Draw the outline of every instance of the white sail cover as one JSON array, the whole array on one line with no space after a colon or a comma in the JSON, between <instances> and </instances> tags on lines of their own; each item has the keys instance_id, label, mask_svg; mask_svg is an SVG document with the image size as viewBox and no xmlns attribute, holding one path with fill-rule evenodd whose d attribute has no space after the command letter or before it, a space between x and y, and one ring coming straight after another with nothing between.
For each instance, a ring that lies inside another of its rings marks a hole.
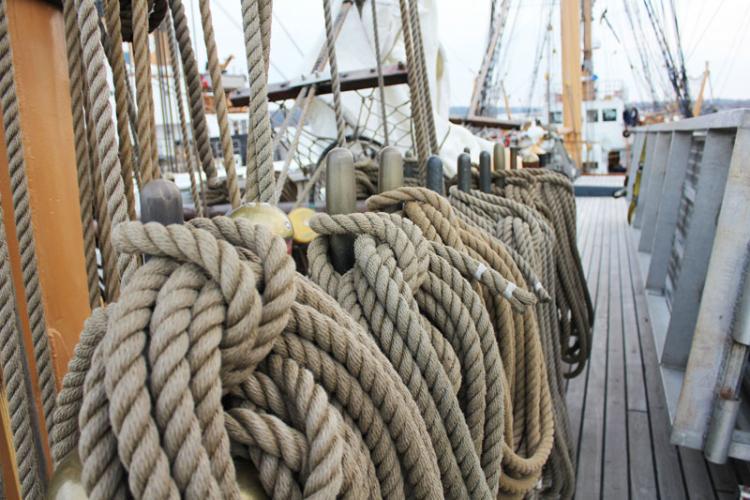
<instances>
[{"instance_id":1,"label":"white sail cover","mask_svg":"<svg viewBox=\"0 0 750 500\"><path fill-rule=\"evenodd\" d=\"M473 135L467 128L449 123L450 93L447 62L445 52L439 41L437 0L419 0L419 10L426 65L441 157L444 161L445 174L451 176L455 174L457 157L467 146L471 149L473 160L477 161L480 150L491 151L492 143ZM367 0L359 13L354 6L347 16L336 44L336 55L340 72L374 68L376 64L373 28L370 1L376 1L380 47L384 66L406 62L406 54L401 27L399 0ZM362 113L363 98L361 93L345 92L342 99L346 121L350 124L359 123L364 131L381 131L381 115L377 102L370 113ZM331 95L316 100L309 113L311 130L316 136L336 137L335 118L332 107ZM388 111L397 108L410 117L408 85L385 87L386 104ZM387 120L391 142L404 151L412 144L397 139L405 134L397 132L409 124L403 124L403 114L389 111ZM303 74L312 67L320 49L326 40L322 29L319 42L311 47L299 72ZM341 0L333 0L333 13L337 12L341 5ZM377 136L367 138L382 143L383 139L382 132L377 132Z\"/></svg>"}]
</instances>

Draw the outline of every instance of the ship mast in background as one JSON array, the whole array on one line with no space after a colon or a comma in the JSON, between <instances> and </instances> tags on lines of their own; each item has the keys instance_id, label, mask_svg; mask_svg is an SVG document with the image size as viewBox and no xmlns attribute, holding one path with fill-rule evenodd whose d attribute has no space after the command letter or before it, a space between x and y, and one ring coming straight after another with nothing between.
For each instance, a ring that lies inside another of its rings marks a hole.
<instances>
[{"instance_id":1,"label":"ship mast in background","mask_svg":"<svg viewBox=\"0 0 750 500\"><path fill-rule=\"evenodd\" d=\"M581 167L581 144L583 85L581 84L583 75L581 62L580 29L580 0L560 0L561 16L562 93L563 115L563 134L566 150L577 167Z\"/></svg>"}]
</instances>

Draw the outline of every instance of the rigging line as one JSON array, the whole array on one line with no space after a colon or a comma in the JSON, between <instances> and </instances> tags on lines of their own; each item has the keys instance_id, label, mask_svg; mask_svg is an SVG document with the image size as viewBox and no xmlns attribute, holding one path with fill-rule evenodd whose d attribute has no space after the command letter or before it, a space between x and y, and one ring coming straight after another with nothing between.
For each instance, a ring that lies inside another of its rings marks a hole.
<instances>
[{"instance_id":1,"label":"rigging line","mask_svg":"<svg viewBox=\"0 0 750 500\"><path fill-rule=\"evenodd\" d=\"M532 102L535 91L538 74L545 48L548 44L551 30L552 4L550 3L548 15L548 19L546 24L540 24L540 32L534 59L535 63L533 67L531 81L527 102L526 110L526 114L530 116Z\"/></svg>"},{"instance_id":2,"label":"rigging line","mask_svg":"<svg viewBox=\"0 0 750 500\"><path fill-rule=\"evenodd\" d=\"M718 84L716 94L720 96L731 72L732 71L727 71L723 76L719 77L724 71L734 58L735 53L742 44L747 33L746 25L750 22L750 3L743 17L743 21L740 26L738 33L735 37L735 41L730 51L730 57L726 60L719 73L717 73L717 78L721 78L719 85Z\"/></svg>"},{"instance_id":3,"label":"rigging line","mask_svg":"<svg viewBox=\"0 0 750 500\"><path fill-rule=\"evenodd\" d=\"M304 53L297 43L296 41L284 24L279 16L274 11L272 15L274 19L278 22L282 30L287 36L299 54L304 57Z\"/></svg>"},{"instance_id":4,"label":"rigging line","mask_svg":"<svg viewBox=\"0 0 750 500\"><path fill-rule=\"evenodd\" d=\"M694 45L688 54L687 59L690 60L692 56L700 45L703 38L715 19L717 15L723 6L726 0L722 0L717 9L713 13L713 14L706 25L704 29L699 36Z\"/></svg>"}]
</instances>

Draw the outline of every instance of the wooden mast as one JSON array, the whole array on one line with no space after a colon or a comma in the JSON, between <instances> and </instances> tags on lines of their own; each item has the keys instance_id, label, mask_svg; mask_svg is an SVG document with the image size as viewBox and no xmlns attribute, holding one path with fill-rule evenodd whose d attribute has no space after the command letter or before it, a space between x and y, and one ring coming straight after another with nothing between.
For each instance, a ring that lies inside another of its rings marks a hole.
<instances>
[{"instance_id":1,"label":"wooden mast","mask_svg":"<svg viewBox=\"0 0 750 500\"><path fill-rule=\"evenodd\" d=\"M580 38L580 21L579 0L561 0L561 36L562 72L563 124L564 128L563 132L566 149L577 167L581 167L581 131L582 127L581 110L583 89L581 84L582 78Z\"/></svg>"}]
</instances>

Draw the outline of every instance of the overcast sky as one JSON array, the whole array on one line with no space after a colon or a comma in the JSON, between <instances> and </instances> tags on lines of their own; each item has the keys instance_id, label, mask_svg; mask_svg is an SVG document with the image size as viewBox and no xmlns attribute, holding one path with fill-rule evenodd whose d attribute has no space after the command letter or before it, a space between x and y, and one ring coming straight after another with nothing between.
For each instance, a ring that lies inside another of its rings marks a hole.
<instances>
[{"instance_id":1,"label":"overcast sky","mask_svg":"<svg viewBox=\"0 0 750 500\"><path fill-rule=\"evenodd\" d=\"M697 94L706 61L710 63L711 77L706 97L749 99L750 59L747 48L750 43L750 0L650 0L659 9L673 1L676 7L693 98ZM559 46L559 0L513 0L503 42L502 73L512 106L526 106L531 93L532 104L541 105L544 98L544 75L550 58L553 90L560 85ZM649 100L650 93L643 77L637 46L626 16L625 1L633 9L640 9L644 29L651 37L653 32L645 15L643 0L594 0L594 68L600 82L621 82L627 90L629 100ZM487 34L490 0L437 0L439 11L439 38L447 53L451 80L451 99L454 106L466 105L469 101L474 77L479 70ZM323 24L321 0L275 0L270 81L286 80L299 70L305 52L321 38ZM233 53L237 57L229 69L239 72L246 71L239 1L211 0L220 57ZM644 44L652 63L651 72L658 98L671 96L662 59L654 42ZM537 47L552 8L552 58L545 52L534 89L530 89ZM189 17L195 11L194 23L201 37L196 0L185 0ZM201 68L205 63L205 51L199 42L197 49Z\"/></svg>"}]
</instances>

